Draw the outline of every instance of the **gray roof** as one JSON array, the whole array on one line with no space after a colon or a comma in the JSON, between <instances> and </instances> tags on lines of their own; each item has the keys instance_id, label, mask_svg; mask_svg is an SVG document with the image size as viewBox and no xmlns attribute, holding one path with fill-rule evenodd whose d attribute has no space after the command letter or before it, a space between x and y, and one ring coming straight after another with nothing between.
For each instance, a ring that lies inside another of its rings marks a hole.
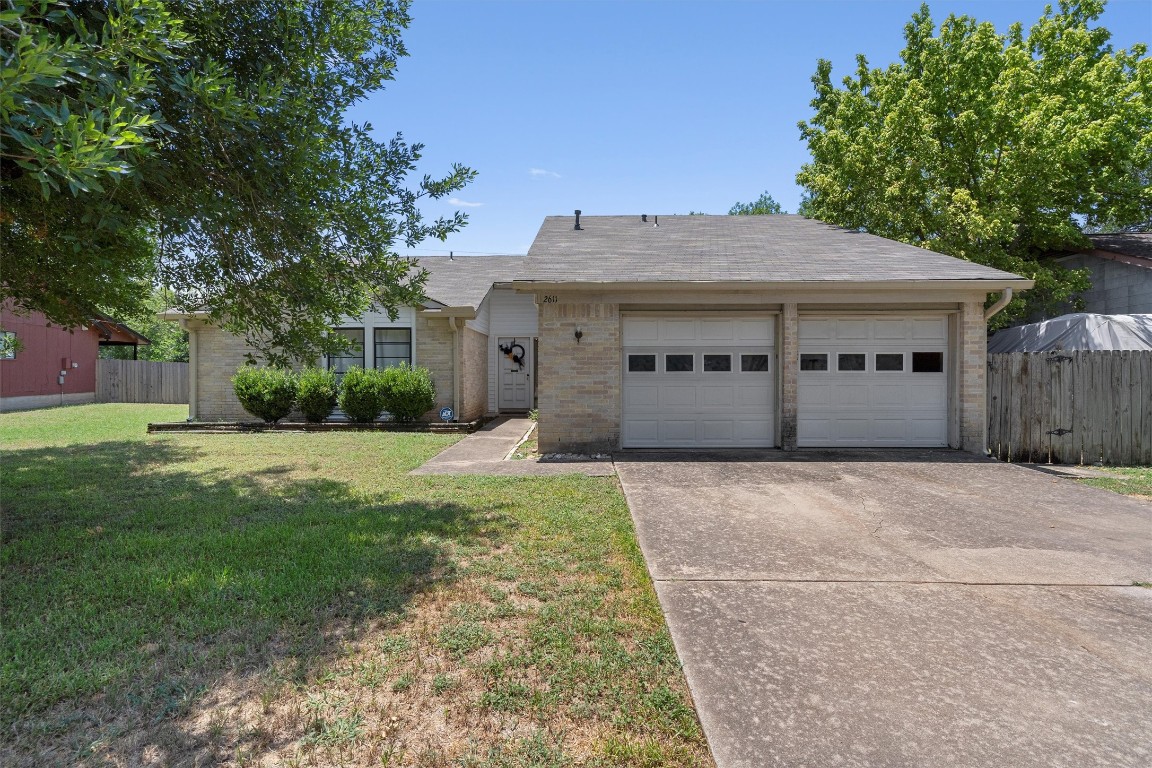
<instances>
[{"instance_id":1,"label":"gray roof","mask_svg":"<svg viewBox=\"0 0 1152 768\"><path fill-rule=\"evenodd\" d=\"M446 256L421 257L418 261L429 272L425 290L426 297L450 307L478 307L494 283L511 281L523 267L525 256L467 256L450 258Z\"/></svg>"},{"instance_id":2,"label":"gray roof","mask_svg":"<svg viewBox=\"0 0 1152 768\"><path fill-rule=\"evenodd\" d=\"M1089 235L1088 238L1096 249L1133 257L1152 260L1152 233L1109 233L1105 234Z\"/></svg>"},{"instance_id":3,"label":"gray roof","mask_svg":"<svg viewBox=\"0 0 1152 768\"><path fill-rule=\"evenodd\" d=\"M710 282L989 280L999 282L1024 279L1019 276L885 238L841 228L796 215L694 215L660 216L656 227L650 215L646 224L637 216L581 216L581 230L574 230L575 217L547 216L530 250L519 279L536 281L623 282L703 281Z\"/></svg>"}]
</instances>

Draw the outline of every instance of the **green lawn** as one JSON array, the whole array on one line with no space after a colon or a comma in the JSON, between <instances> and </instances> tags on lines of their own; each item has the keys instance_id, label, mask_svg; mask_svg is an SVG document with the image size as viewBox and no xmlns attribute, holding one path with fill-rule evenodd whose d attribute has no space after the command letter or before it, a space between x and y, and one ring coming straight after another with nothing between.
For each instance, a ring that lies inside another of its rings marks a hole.
<instances>
[{"instance_id":1,"label":"green lawn","mask_svg":"<svg viewBox=\"0 0 1152 768\"><path fill-rule=\"evenodd\" d=\"M1099 470L1113 475L1113 477L1081 480L1085 484L1145 499L1152 499L1152 467L1093 467Z\"/></svg>"},{"instance_id":2,"label":"green lawn","mask_svg":"<svg viewBox=\"0 0 1152 768\"><path fill-rule=\"evenodd\" d=\"M129 764L507 766L623 765L683 766L711 764L618 487L612 478L415 478L405 473L459 438L445 435L358 433L146 436L145 423L183 418L183 406L94 405L0 415L4 525L0 699L0 764L13 765Z\"/></svg>"}]
</instances>

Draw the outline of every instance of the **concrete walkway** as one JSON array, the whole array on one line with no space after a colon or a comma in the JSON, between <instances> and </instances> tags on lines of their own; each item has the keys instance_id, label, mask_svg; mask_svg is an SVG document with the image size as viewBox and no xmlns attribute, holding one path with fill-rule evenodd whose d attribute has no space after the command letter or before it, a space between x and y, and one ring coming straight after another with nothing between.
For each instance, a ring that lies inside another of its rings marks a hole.
<instances>
[{"instance_id":1,"label":"concrete walkway","mask_svg":"<svg viewBox=\"0 0 1152 768\"><path fill-rule=\"evenodd\" d=\"M718 768L762 768L766 766L1150 766L1152 762L1152 592L1132 582L1152 582L1152 505L1039 472L946 451L840 452L677 454L616 454L615 459L643 550Z\"/></svg>"},{"instance_id":2,"label":"concrete walkway","mask_svg":"<svg viewBox=\"0 0 1152 768\"><path fill-rule=\"evenodd\" d=\"M416 475L489 475L512 476L551 476L569 474L582 474L592 476L610 476L614 474L612 461L572 460L505 460L505 458L533 427L535 423L526 417L506 415L496 419L434 457L409 474Z\"/></svg>"}]
</instances>

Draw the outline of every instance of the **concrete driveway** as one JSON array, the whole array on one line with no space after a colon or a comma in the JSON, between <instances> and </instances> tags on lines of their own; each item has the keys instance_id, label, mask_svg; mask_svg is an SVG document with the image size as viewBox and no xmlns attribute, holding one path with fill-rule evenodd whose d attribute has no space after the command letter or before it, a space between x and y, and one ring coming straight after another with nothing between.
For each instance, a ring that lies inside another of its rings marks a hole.
<instances>
[{"instance_id":1,"label":"concrete driveway","mask_svg":"<svg viewBox=\"0 0 1152 768\"><path fill-rule=\"evenodd\" d=\"M635 520L641 545L719 768L775 766L1152 766L1152 591L1132 583L1152 581L1152 504L1078 485L1069 479L947 451L842 451L690 454L632 453L616 456L616 466Z\"/></svg>"}]
</instances>

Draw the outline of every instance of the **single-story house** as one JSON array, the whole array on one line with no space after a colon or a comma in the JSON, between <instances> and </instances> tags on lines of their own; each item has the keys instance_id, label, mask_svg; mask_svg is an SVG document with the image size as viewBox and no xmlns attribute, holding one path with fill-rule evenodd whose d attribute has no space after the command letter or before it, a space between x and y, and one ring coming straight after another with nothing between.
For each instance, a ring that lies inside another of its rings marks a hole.
<instances>
[{"instance_id":1,"label":"single-story house","mask_svg":"<svg viewBox=\"0 0 1152 768\"><path fill-rule=\"evenodd\" d=\"M452 405L461 420L538 407L541 450L595 452L625 448L831 447L950 447L981 453L985 450L986 300L992 292L1003 295L989 313L1006 303L1011 291L1031 288L1032 280L887 239L796 216L577 216L546 218L526 257L423 258L430 274L425 305L404 311L395 323L377 314L349 320L336 329L365 345L351 357L324 361L334 369L408 361L432 370L442 405ZM183 319L191 333L192 419L245 419L227 381L247 352L242 342L194 318Z\"/></svg>"},{"instance_id":2,"label":"single-story house","mask_svg":"<svg viewBox=\"0 0 1152 768\"><path fill-rule=\"evenodd\" d=\"M5 334L19 341L19 350L6 347L7 352L0 355L0 411L10 411L44 407L53 405L91 403L95 401L96 385L96 363L101 346L140 345L150 343L147 338L127 326L104 315L94 316L85 326L70 329L51 324L42 313L18 314L7 303L0 311L0 326Z\"/></svg>"},{"instance_id":3,"label":"single-story house","mask_svg":"<svg viewBox=\"0 0 1152 768\"><path fill-rule=\"evenodd\" d=\"M1152 314L1152 233L1116 233L1088 235L1092 247L1086 251L1060 256L1055 261L1068 269L1088 269L1091 288L1082 294L1084 312L1105 315L1121 315Z\"/></svg>"}]
</instances>

